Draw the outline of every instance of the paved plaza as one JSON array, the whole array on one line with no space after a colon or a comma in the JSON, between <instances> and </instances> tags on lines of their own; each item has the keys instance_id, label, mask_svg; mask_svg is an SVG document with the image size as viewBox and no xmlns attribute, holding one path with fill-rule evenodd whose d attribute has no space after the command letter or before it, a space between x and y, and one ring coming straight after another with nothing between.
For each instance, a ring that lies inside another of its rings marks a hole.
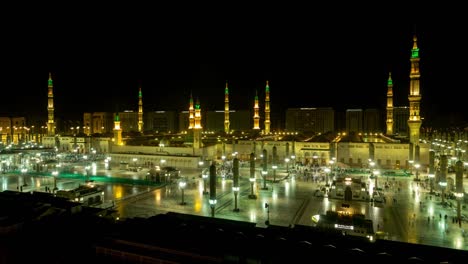
<instances>
[{"instance_id":1,"label":"paved plaza","mask_svg":"<svg viewBox=\"0 0 468 264\"><path fill-rule=\"evenodd\" d=\"M288 226L300 225L313 226L312 215L323 214L328 210L347 210L351 212L360 213L373 220L374 228L384 239L458 249L468 250L468 237L464 232L468 227L468 221L463 221L461 227L453 221L456 214L456 200L446 200L453 205L442 204L441 198L429 194L429 188L422 182L415 182L412 177L398 177L387 179L381 176L380 185L388 180L389 188L384 189L386 203L374 203L362 201L350 201L350 208L342 208L343 201L324 197L316 197L312 194L324 183L315 182L293 174L289 175L283 170L278 170L275 183L269 174L266 183L259 175L252 188L249 178L248 168L240 168L240 188L236 202L232 186L233 180L218 177L216 187L216 204L214 208L214 217L255 223L259 227L265 227L267 219L271 225ZM146 218L158 214L169 212L176 212L211 217L213 212L209 202L210 194L204 194L204 190L209 192L209 184L201 178L201 169L182 169L181 173L187 181L183 194L177 182L153 186L106 183L99 183L105 192L105 204L114 206L121 218L141 217ZM22 191L45 191L44 186L53 186L53 177L38 177L15 174L17 175L2 175L2 190L15 190L19 182L30 182ZM113 177L125 177L133 179L145 178L145 171L135 172L114 169L112 170L99 170L95 173L100 175L104 173ZM58 178L57 185L60 189L72 189L84 182L84 176L82 181ZM462 208L462 215L468 215L468 209ZM256 199L248 198L252 192L256 195ZM419 175L423 180L425 175ZM265 207L266 202L269 206Z\"/></svg>"}]
</instances>

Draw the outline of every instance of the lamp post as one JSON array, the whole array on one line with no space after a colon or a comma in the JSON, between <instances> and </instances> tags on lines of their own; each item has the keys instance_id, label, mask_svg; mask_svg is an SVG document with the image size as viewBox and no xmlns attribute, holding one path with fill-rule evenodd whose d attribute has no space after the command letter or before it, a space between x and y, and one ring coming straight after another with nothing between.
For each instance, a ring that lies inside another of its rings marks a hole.
<instances>
[{"instance_id":1,"label":"lamp post","mask_svg":"<svg viewBox=\"0 0 468 264\"><path fill-rule=\"evenodd\" d=\"M249 179L251 187L251 194L249 195L249 199L255 199L257 198L255 194L254 193L254 187L253 187L255 180L255 155L256 154L252 153L250 155L250 177Z\"/></svg>"},{"instance_id":2,"label":"lamp post","mask_svg":"<svg viewBox=\"0 0 468 264\"><path fill-rule=\"evenodd\" d=\"M286 167L286 171L288 174L289 176L289 163L290 159L289 158L285 158Z\"/></svg>"},{"instance_id":3,"label":"lamp post","mask_svg":"<svg viewBox=\"0 0 468 264\"><path fill-rule=\"evenodd\" d=\"M211 209L211 214L213 218L215 215L215 206L217 202L216 195L216 167L213 162L212 165L210 167L210 176L209 174L210 180L210 197L209 202Z\"/></svg>"},{"instance_id":4,"label":"lamp post","mask_svg":"<svg viewBox=\"0 0 468 264\"><path fill-rule=\"evenodd\" d=\"M462 201L464 195L463 180L463 162L460 160L458 160L455 165L456 177L455 175L456 185L455 195L457 202L457 220L459 224L460 229L461 227L461 199Z\"/></svg>"},{"instance_id":5,"label":"lamp post","mask_svg":"<svg viewBox=\"0 0 468 264\"><path fill-rule=\"evenodd\" d=\"M419 181L418 175L419 177L419 172L420 164L418 163L417 162L414 166L416 170L416 174L415 181Z\"/></svg>"},{"instance_id":6,"label":"lamp post","mask_svg":"<svg viewBox=\"0 0 468 264\"><path fill-rule=\"evenodd\" d=\"M209 193L206 188L206 182L208 178L209 175L208 175L207 171L203 171L202 173L203 187L203 193L201 194L205 195Z\"/></svg>"},{"instance_id":7,"label":"lamp post","mask_svg":"<svg viewBox=\"0 0 468 264\"><path fill-rule=\"evenodd\" d=\"M413 165L414 161L412 160L410 160L408 161L410 165L409 164L410 170L410 174L412 174L413 170Z\"/></svg>"},{"instance_id":8,"label":"lamp post","mask_svg":"<svg viewBox=\"0 0 468 264\"><path fill-rule=\"evenodd\" d=\"M317 168L318 162L317 158L318 160L318 155L314 153L313 158L313 159L314 175L312 176L316 176L317 174Z\"/></svg>"},{"instance_id":9,"label":"lamp post","mask_svg":"<svg viewBox=\"0 0 468 264\"><path fill-rule=\"evenodd\" d=\"M235 207L233 211L235 212L239 212L239 210L237 206L237 200L239 189L239 160L236 156L233 161L233 189L235 201Z\"/></svg>"},{"instance_id":10,"label":"lamp post","mask_svg":"<svg viewBox=\"0 0 468 264\"><path fill-rule=\"evenodd\" d=\"M179 182L179 188L181 189L181 193L182 199L180 205L186 205L186 202L184 200L184 190L186 186L186 182L185 178L182 177Z\"/></svg>"},{"instance_id":11,"label":"lamp post","mask_svg":"<svg viewBox=\"0 0 468 264\"><path fill-rule=\"evenodd\" d=\"M331 170L329 169L331 168L325 168L324 171L325 171L326 179L326 186L328 186L329 180L329 174Z\"/></svg>"},{"instance_id":12,"label":"lamp post","mask_svg":"<svg viewBox=\"0 0 468 264\"><path fill-rule=\"evenodd\" d=\"M263 170L261 172L263 180L263 185L262 190L268 190L268 187L266 185L266 177L268 173L267 171Z\"/></svg>"},{"instance_id":13,"label":"lamp post","mask_svg":"<svg viewBox=\"0 0 468 264\"><path fill-rule=\"evenodd\" d=\"M267 153L266 149L263 149L262 160L263 160L262 167L262 172L263 182L263 186L262 190L268 190L268 187L266 185L266 178L268 173L267 168Z\"/></svg>"},{"instance_id":14,"label":"lamp post","mask_svg":"<svg viewBox=\"0 0 468 264\"><path fill-rule=\"evenodd\" d=\"M57 186L57 182L58 170L57 172L56 170L52 172L53 177L54 181L54 186L53 190L54 194L58 189Z\"/></svg>"},{"instance_id":15,"label":"lamp post","mask_svg":"<svg viewBox=\"0 0 468 264\"><path fill-rule=\"evenodd\" d=\"M380 173L380 171L378 170L374 170L373 173L375 177L375 186L376 190L378 187L378 183L377 179L378 181L378 176Z\"/></svg>"},{"instance_id":16,"label":"lamp post","mask_svg":"<svg viewBox=\"0 0 468 264\"><path fill-rule=\"evenodd\" d=\"M333 159L329 161L330 168L331 172L334 172L334 166L335 160L334 159L336 158L331 158Z\"/></svg>"},{"instance_id":17,"label":"lamp post","mask_svg":"<svg viewBox=\"0 0 468 264\"><path fill-rule=\"evenodd\" d=\"M273 173L273 181L275 184L276 180L276 173L277 165L272 165Z\"/></svg>"},{"instance_id":18,"label":"lamp post","mask_svg":"<svg viewBox=\"0 0 468 264\"><path fill-rule=\"evenodd\" d=\"M296 157L294 154L292 155L291 156L291 160L293 168L294 170L296 166L296 165L295 161Z\"/></svg>"}]
</instances>

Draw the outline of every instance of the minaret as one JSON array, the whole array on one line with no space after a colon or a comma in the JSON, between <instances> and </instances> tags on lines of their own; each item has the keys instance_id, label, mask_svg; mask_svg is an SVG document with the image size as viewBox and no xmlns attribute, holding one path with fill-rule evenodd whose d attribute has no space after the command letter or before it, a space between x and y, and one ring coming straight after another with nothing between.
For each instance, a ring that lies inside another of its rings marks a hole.
<instances>
[{"instance_id":1,"label":"minaret","mask_svg":"<svg viewBox=\"0 0 468 264\"><path fill-rule=\"evenodd\" d=\"M225 107L224 114L225 112L224 119L224 129L225 133L229 133L230 128L229 113L229 93L228 84L226 80L225 93Z\"/></svg>"},{"instance_id":2,"label":"minaret","mask_svg":"<svg viewBox=\"0 0 468 264\"><path fill-rule=\"evenodd\" d=\"M254 111L254 124L253 129L256 130L260 129L259 124L259 120L260 118L259 113L259 109L258 96L257 91L255 96Z\"/></svg>"},{"instance_id":3,"label":"minaret","mask_svg":"<svg viewBox=\"0 0 468 264\"><path fill-rule=\"evenodd\" d=\"M269 134L270 132L270 98L269 83L267 79L266 83L265 92L265 122L264 120L265 126L265 134Z\"/></svg>"},{"instance_id":4,"label":"minaret","mask_svg":"<svg viewBox=\"0 0 468 264\"><path fill-rule=\"evenodd\" d=\"M410 135L410 143L413 143L414 146L419 144L421 122L422 123L420 116L420 104L421 98L419 77L420 79L419 64L420 59L419 56L419 49L417 46L417 39L415 34L413 40L413 46L411 54L411 58L410 87L410 92L408 97L409 101L409 117L408 124Z\"/></svg>"},{"instance_id":5,"label":"minaret","mask_svg":"<svg viewBox=\"0 0 468 264\"><path fill-rule=\"evenodd\" d=\"M142 94L141 87L140 86L139 91L138 98L139 96L138 106L138 130L139 132L143 132L143 109Z\"/></svg>"},{"instance_id":6,"label":"minaret","mask_svg":"<svg viewBox=\"0 0 468 264\"><path fill-rule=\"evenodd\" d=\"M48 120L47 124L48 132L48 136L54 136L55 134L54 112L53 90L53 82L50 71L49 73L48 88L48 105L47 109L48 113Z\"/></svg>"},{"instance_id":7,"label":"minaret","mask_svg":"<svg viewBox=\"0 0 468 264\"><path fill-rule=\"evenodd\" d=\"M197 149L201 148L201 128L202 130L201 121L201 112L200 103L198 99L197 100L195 106L194 118L193 135L193 141L194 139L193 145L195 149Z\"/></svg>"},{"instance_id":8,"label":"minaret","mask_svg":"<svg viewBox=\"0 0 468 264\"><path fill-rule=\"evenodd\" d=\"M387 124L386 134L388 135L392 135L393 133L393 84L391 76L391 73L389 73L389 76L387 84L388 88L387 93L387 105L386 109L387 113L386 126Z\"/></svg>"},{"instance_id":9,"label":"minaret","mask_svg":"<svg viewBox=\"0 0 468 264\"><path fill-rule=\"evenodd\" d=\"M190 95L189 108L189 125L188 129L193 129L194 127L194 107L192 94Z\"/></svg>"},{"instance_id":10,"label":"minaret","mask_svg":"<svg viewBox=\"0 0 468 264\"><path fill-rule=\"evenodd\" d=\"M120 120L119 115L120 114L116 113L114 121L114 144L117 145L122 145L122 130L120 126Z\"/></svg>"}]
</instances>

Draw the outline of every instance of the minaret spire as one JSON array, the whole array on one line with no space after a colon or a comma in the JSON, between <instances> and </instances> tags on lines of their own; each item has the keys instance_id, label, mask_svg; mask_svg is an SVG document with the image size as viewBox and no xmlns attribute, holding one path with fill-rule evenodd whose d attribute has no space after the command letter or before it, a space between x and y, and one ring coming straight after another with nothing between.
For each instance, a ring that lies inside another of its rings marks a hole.
<instances>
[{"instance_id":1,"label":"minaret spire","mask_svg":"<svg viewBox=\"0 0 468 264\"><path fill-rule=\"evenodd\" d=\"M265 92L265 122L264 120L265 126L265 134L269 134L270 132L270 95L269 82L267 79L266 83Z\"/></svg>"},{"instance_id":2,"label":"minaret spire","mask_svg":"<svg viewBox=\"0 0 468 264\"><path fill-rule=\"evenodd\" d=\"M393 84L391 76L391 72L390 71L387 83L388 90L387 91L387 104L386 109L387 113L386 126L387 124L386 134L388 135L392 135L393 133Z\"/></svg>"},{"instance_id":3,"label":"minaret spire","mask_svg":"<svg viewBox=\"0 0 468 264\"><path fill-rule=\"evenodd\" d=\"M225 100L224 119L224 127L225 133L229 133L230 128L229 111L229 94L228 83L226 80L225 91Z\"/></svg>"},{"instance_id":4,"label":"minaret spire","mask_svg":"<svg viewBox=\"0 0 468 264\"><path fill-rule=\"evenodd\" d=\"M194 105L192 93L190 94L189 107L189 125L188 129L193 129L194 127Z\"/></svg>"},{"instance_id":5,"label":"minaret spire","mask_svg":"<svg viewBox=\"0 0 468 264\"><path fill-rule=\"evenodd\" d=\"M54 109L53 90L53 82L51 74L51 72L49 72L48 87L48 104L47 108L48 114L48 120L47 124L48 132L48 136L54 136L55 134L55 130L54 113Z\"/></svg>"},{"instance_id":6,"label":"minaret spire","mask_svg":"<svg viewBox=\"0 0 468 264\"><path fill-rule=\"evenodd\" d=\"M420 77L419 64L420 60L419 55L419 49L417 45L417 38L415 34L413 37L413 46L411 52L411 56L410 60L411 64L410 79L410 89L408 98L409 100L409 114L408 125L410 132L410 142L415 146L419 144L420 128L422 123L420 115L420 103L421 99L420 88Z\"/></svg>"},{"instance_id":7,"label":"minaret spire","mask_svg":"<svg viewBox=\"0 0 468 264\"><path fill-rule=\"evenodd\" d=\"M254 104L254 124L253 128L254 130L258 130L260 129L259 124L259 120L260 118L259 113L259 109L258 94L256 90L256 92Z\"/></svg>"},{"instance_id":8,"label":"minaret spire","mask_svg":"<svg viewBox=\"0 0 468 264\"><path fill-rule=\"evenodd\" d=\"M202 147L201 140L201 131L202 127L201 122L201 111L200 102L198 98L197 98L195 106L194 114L194 118L193 137L193 141L194 139L193 145L195 149L198 149Z\"/></svg>"},{"instance_id":9,"label":"minaret spire","mask_svg":"<svg viewBox=\"0 0 468 264\"><path fill-rule=\"evenodd\" d=\"M140 85L138 96L139 101L138 102L138 130L140 133L143 132L143 110L142 93L141 87Z\"/></svg>"},{"instance_id":10,"label":"minaret spire","mask_svg":"<svg viewBox=\"0 0 468 264\"><path fill-rule=\"evenodd\" d=\"M113 132L114 130L114 144L117 145L123 145L122 142L122 130L120 124L120 120L118 111L115 115L114 120L114 127Z\"/></svg>"}]
</instances>

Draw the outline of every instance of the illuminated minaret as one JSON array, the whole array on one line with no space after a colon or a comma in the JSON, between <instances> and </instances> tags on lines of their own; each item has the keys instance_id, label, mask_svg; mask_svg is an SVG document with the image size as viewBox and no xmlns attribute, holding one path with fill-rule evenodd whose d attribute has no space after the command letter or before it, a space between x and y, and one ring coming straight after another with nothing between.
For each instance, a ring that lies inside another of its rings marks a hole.
<instances>
[{"instance_id":1,"label":"illuminated minaret","mask_svg":"<svg viewBox=\"0 0 468 264\"><path fill-rule=\"evenodd\" d=\"M138 108L138 131L141 132L143 131L143 111L142 94L141 87L140 86L139 91L138 98L139 96Z\"/></svg>"},{"instance_id":2,"label":"illuminated minaret","mask_svg":"<svg viewBox=\"0 0 468 264\"><path fill-rule=\"evenodd\" d=\"M197 148L201 148L201 128L202 130L201 121L201 112L200 103L198 99L197 100L195 105L194 116L193 137L194 142L193 143L194 148L199 149Z\"/></svg>"},{"instance_id":3,"label":"illuminated minaret","mask_svg":"<svg viewBox=\"0 0 468 264\"><path fill-rule=\"evenodd\" d=\"M421 122L422 123L420 116L420 104L421 98L419 77L420 79L419 64L420 59L419 56L419 49L417 46L417 39L415 34L413 40L413 46L411 54L411 58L410 87L410 92L408 97L409 101L409 117L408 124L410 135L410 141L415 147L419 142Z\"/></svg>"},{"instance_id":4,"label":"illuminated minaret","mask_svg":"<svg viewBox=\"0 0 468 264\"><path fill-rule=\"evenodd\" d=\"M48 120L47 124L48 132L48 136L54 136L55 134L54 112L53 90L53 82L50 71L49 73L48 88L48 105L47 109L48 113Z\"/></svg>"},{"instance_id":5,"label":"illuminated minaret","mask_svg":"<svg viewBox=\"0 0 468 264\"><path fill-rule=\"evenodd\" d=\"M253 129L256 130L260 129L259 124L260 119L259 112L258 94L256 93L255 97L254 110L254 124Z\"/></svg>"},{"instance_id":6,"label":"illuminated minaret","mask_svg":"<svg viewBox=\"0 0 468 264\"><path fill-rule=\"evenodd\" d=\"M194 129L200 130L201 128L202 130L201 121L201 112L200 103L198 99L197 100L195 105L194 118Z\"/></svg>"},{"instance_id":7,"label":"illuminated minaret","mask_svg":"<svg viewBox=\"0 0 468 264\"><path fill-rule=\"evenodd\" d=\"M387 113L386 126L387 124L386 134L388 135L392 135L393 133L393 81L392 83L391 73L389 73L389 76L387 84L388 88L387 93L387 105L386 109Z\"/></svg>"},{"instance_id":8,"label":"illuminated minaret","mask_svg":"<svg viewBox=\"0 0 468 264\"><path fill-rule=\"evenodd\" d=\"M224 114L225 112L224 119L224 127L225 133L228 133L230 128L229 113L229 93L228 84L226 80L225 93L225 107Z\"/></svg>"},{"instance_id":9,"label":"illuminated minaret","mask_svg":"<svg viewBox=\"0 0 468 264\"><path fill-rule=\"evenodd\" d=\"M188 129L193 129L194 127L194 107L192 94L190 95L189 108L189 125Z\"/></svg>"},{"instance_id":10,"label":"illuminated minaret","mask_svg":"<svg viewBox=\"0 0 468 264\"><path fill-rule=\"evenodd\" d=\"M120 124L120 120L119 115L120 114L116 113L114 121L114 144L117 145L122 145L122 130Z\"/></svg>"},{"instance_id":11,"label":"illuminated minaret","mask_svg":"<svg viewBox=\"0 0 468 264\"><path fill-rule=\"evenodd\" d=\"M268 134L270 133L270 98L269 83L267 79L266 83L265 92L265 122L264 120L265 126L265 133Z\"/></svg>"}]
</instances>

